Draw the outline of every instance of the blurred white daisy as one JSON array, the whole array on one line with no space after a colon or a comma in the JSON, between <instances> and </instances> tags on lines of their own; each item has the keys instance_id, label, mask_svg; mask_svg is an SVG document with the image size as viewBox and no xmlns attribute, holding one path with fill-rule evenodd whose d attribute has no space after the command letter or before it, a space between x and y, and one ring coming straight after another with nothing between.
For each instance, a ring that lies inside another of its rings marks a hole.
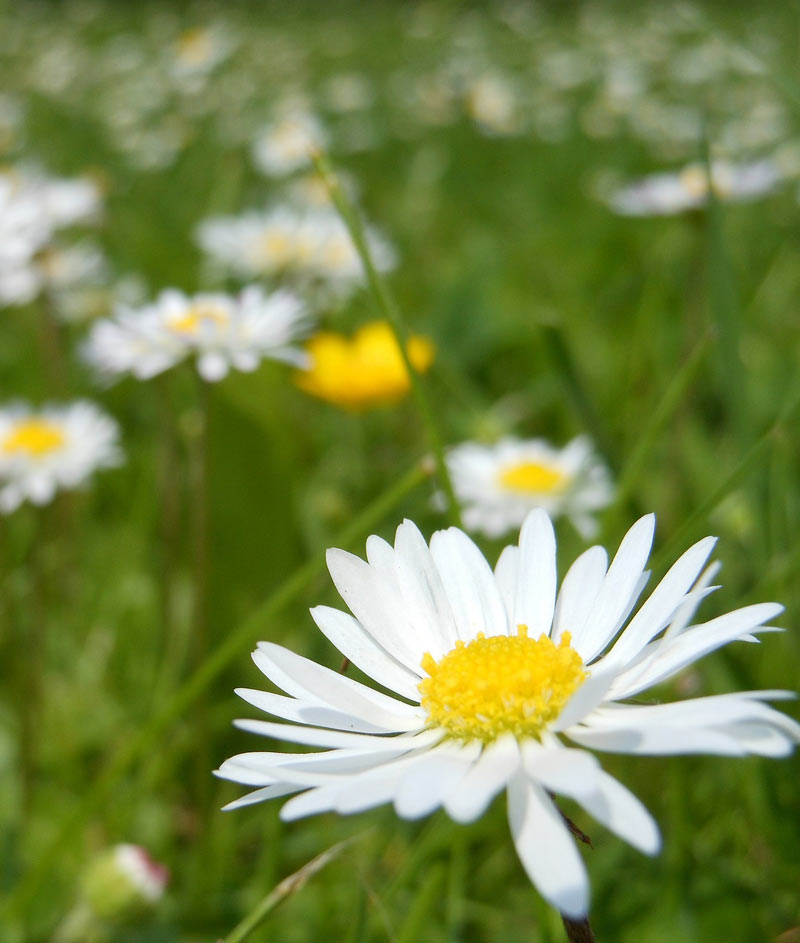
<instances>
[{"instance_id":1,"label":"blurred white daisy","mask_svg":"<svg viewBox=\"0 0 800 943\"><path fill-rule=\"evenodd\" d=\"M37 409L23 403L14 403L0 409L0 511L10 513L26 500L38 505L47 504L58 490L78 488L96 469L117 465L121 460L116 423L95 405L86 401L78 401L70 404L50 405Z\"/></svg>"},{"instance_id":2,"label":"blurred white daisy","mask_svg":"<svg viewBox=\"0 0 800 943\"><path fill-rule=\"evenodd\" d=\"M138 379L149 379L188 358L195 358L198 372L204 380L212 382L223 379L231 368L246 372L254 371L264 358L273 359L301 366L306 364L306 354L293 344L307 333L309 325L304 304L287 290L268 295L255 285L243 290L237 297L221 294L199 294L190 296L172 288L162 292L156 301L139 309L121 307L113 317L95 322L84 348L85 359L101 373L109 377L130 373Z\"/></svg>"},{"instance_id":3,"label":"blurred white daisy","mask_svg":"<svg viewBox=\"0 0 800 943\"><path fill-rule=\"evenodd\" d=\"M542 507L553 517L566 515L582 536L588 538L596 534L597 526L592 514L608 506L614 496L609 471L595 455L588 438L580 435L560 450L543 439L522 440L508 437L491 446L468 441L448 450L447 463L455 492L463 508L463 519L466 529L480 532L490 537L498 537L519 526L533 507Z\"/></svg>"},{"instance_id":4,"label":"blurred white daisy","mask_svg":"<svg viewBox=\"0 0 800 943\"><path fill-rule=\"evenodd\" d=\"M637 798L607 773L584 747L634 754L700 753L784 756L800 738L800 725L763 702L792 695L777 691L732 693L656 705L622 703L731 641L753 639L783 608L775 604L752 605L699 624L693 621L696 607L709 592L718 566L705 564L716 541L706 537L683 554L633 616L647 578L645 568L653 539L654 515L642 518L628 531L610 567L604 549L594 546L576 559L557 591L555 534L547 514L538 508L525 519L518 545L505 548L494 572L473 542L456 527L434 534L429 546L412 521L398 527L394 547L375 535L367 540L367 562L340 549L327 552L333 582L354 615L323 605L310 611L320 630L354 665L397 696L386 695L269 642L262 642L252 657L266 676L289 696L247 689L236 692L251 704L290 723L240 719L238 727L274 739L320 748L321 752L252 752L232 757L217 771L221 777L258 788L226 809L297 793L280 811L284 821L331 810L346 815L391 801L400 817L416 820L442 806L456 822L470 822L482 814L496 795L507 789L509 827L524 869L545 898L567 916L584 916L590 899L585 864L550 793L565 794L622 838L649 855L659 850L658 826Z\"/></svg>"},{"instance_id":5,"label":"blurred white daisy","mask_svg":"<svg viewBox=\"0 0 800 943\"><path fill-rule=\"evenodd\" d=\"M302 284L324 285L337 295L347 291L362 281L364 270L346 227L332 207L322 206L301 210L286 206L264 211L249 211L239 216L211 218L202 223L198 230L198 243L208 254L237 275L247 278L281 274ZM390 269L395 263L395 256L390 246L380 234L369 228L366 234L373 260L380 271Z\"/></svg>"},{"instance_id":6,"label":"blurred white daisy","mask_svg":"<svg viewBox=\"0 0 800 943\"><path fill-rule=\"evenodd\" d=\"M296 109L288 109L260 132L253 145L253 159L256 167L264 173L271 176L283 176L310 165L312 153L317 150L324 150L327 145L327 134L320 121L311 113Z\"/></svg>"},{"instance_id":7,"label":"blurred white daisy","mask_svg":"<svg viewBox=\"0 0 800 943\"><path fill-rule=\"evenodd\" d=\"M672 215L702 207L707 203L709 189L708 172L702 164L691 164L678 172L653 174L618 190L607 199L610 206L618 214L630 216ZM723 161L714 161L711 167L711 188L718 200L736 202L754 200L771 192L781 183L783 176L777 164L768 158L756 162L735 164Z\"/></svg>"}]
</instances>

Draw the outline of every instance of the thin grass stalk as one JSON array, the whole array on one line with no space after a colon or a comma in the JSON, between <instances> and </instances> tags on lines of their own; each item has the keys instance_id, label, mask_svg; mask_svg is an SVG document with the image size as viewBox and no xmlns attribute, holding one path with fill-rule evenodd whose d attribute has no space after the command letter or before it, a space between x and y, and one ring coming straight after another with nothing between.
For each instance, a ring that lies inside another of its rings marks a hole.
<instances>
[{"instance_id":1,"label":"thin grass stalk","mask_svg":"<svg viewBox=\"0 0 800 943\"><path fill-rule=\"evenodd\" d=\"M38 303L38 339L48 395L59 397L64 394L67 384L67 360L65 354L62 327L55 315L52 297L46 292L40 295Z\"/></svg>"},{"instance_id":2,"label":"thin grass stalk","mask_svg":"<svg viewBox=\"0 0 800 943\"><path fill-rule=\"evenodd\" d=\"M662 548L653 560L653 569L657 571L664 561L672 559L678 550L688 542L699 522L707 519L710 514L752 470L779 437L785 433L787 427L800 407L800 394L796 393L776 420L758 439L720 484L695 510L667 543Z\"/></svg>"},{"instance_id":3,"label":"thin grass stalk","mask_svg":"<svg viewBox=\"0 0 800 943\"><path fill-rule=\"evenodd\" d=\"M616 449L596 408L579 375L575 360L560 328L550 324L542 324L539 329L541 338L567 398L571 404L583 426L588 430L610 467L616 472L619 466Z\"/></svg>"},{"instance_id":4,"label":"thin grass stalk","mask_svg":"<svg viewBox=\"0 0 800 943\"><path fill-rule=\"evenodd\" d=\"M192 560L192 583L193 599L190 640L191 672L199 670L207 659L209 648L209 495L209 441L210 393L209 384L197 376L197 424L193 431L190 453ZM195 797L202 808L208 804L210 782L208 772L211 767L210 754L210 728L209 705L204 691L198 698L194 712L195 732L194 764L195 768Z\"/></svg>"},{"instance_id":5,"label":"thin grass stalk","mask_svg":"<svg viewBox=\"0 0 800 943\"><path fill-rule=\"evenodd\" d=\"M713 334L707 333L695 346L686 360L675 375L651 415L648 423L637 439L635 447L620 474L615 497L610 513L617 512L632 494L642 470L651 451L674 414L684 401L684 397L705 361L713 341Z\"/></svg>"},{"instance_id":6,"label":"thin grass stalk","mask_svg":"<svg viewBox=\"0 0 800 943\"><path fill-rule=\"evenodd\" d=\"M161 648L162 654L173 642L175 593L179 551L180 496L179 487L179 460L174 408L170 396L167 377L160 375L155 383L158 400L158 493L160 539L159 571L158 575L162 629Z\"/></svg>"},{"instance_id":7,"label":"thin grass stalk","mask_svg":"<svg viewBox=\"0 0 800 943\"><path fill-rule=\"evenodd\" d=\"M242 655L243 648L254 644L265 625L302 593L311 581L325 570L325 554L321 551L317 556L299 568L213 650L195 672L172 696L166 705L133 737L118 748L72 814L66 817L60 829L39 856L37 863L23 878L13 893L8 896L0 912L4 916L12 916L21 912L32 902L47 877L60 849L69 842L114 793L117 786L137 760L153 749L167 727L196 701L231 662ZM431 475L427 462L418 462L388 490L379 496L346 526L334 541L336 546L347 548L376 528L400 502Z\"/></svg>"},{"instance_id":8,"label":"thin grass stalk","mask_svg":"<svg viewBox=\"0 0 800 943\"><path fill-rule=\"evenodd\" d=\"M355 207L343 191L325 157L318 151L311 155L314 166L327 188L333 203L349 232L365 271L368 285L381 312L390 325L398 345L409 379L413 396L432 450L439 480L447 501L452 522L457 525L461 525L460 507L453 488L445 457L442 439L420 376L412 363L407 349L410 336L405 320L385 281L374 265L360 217Z\"/></svg>"},{"instance_id":9,"label":"thin grass stalk","mask_svg":"<svg viewBox=\"0 0 800 943\"><path fill-rule=\"evenodd\" d=\"M241 943L251 935L283 901L301 891L307 881L340 854L355 839L351 838L337 843L312 859L308 863L280 882L220 943Z\"/></svg>"}]
</instances>

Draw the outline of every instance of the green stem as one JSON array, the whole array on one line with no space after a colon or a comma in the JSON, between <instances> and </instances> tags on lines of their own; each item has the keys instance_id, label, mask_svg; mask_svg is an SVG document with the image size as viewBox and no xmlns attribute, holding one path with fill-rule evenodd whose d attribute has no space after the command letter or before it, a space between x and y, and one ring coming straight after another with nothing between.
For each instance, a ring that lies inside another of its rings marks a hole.
<instances>
[{"instance_id":1,"label":"green stem","mask_svg":"<svg viewBox=\"0 0 800 943\"><path fill-rule=\"evenodd\" d=\"M448 503L451 517L455 524L461 525L460 507L453 488L446 462L442 440L420 376L412 363L408 352L409 332L404 319L385 281L375 267L359 214L340 186L325 157L317 151L312 156L315 169L321 176L329 192L331 199L347 228L362 262L369 287L379 308L393 331L408 374L413 396L430 443L439 479Z\"/></svg>"},{"instance_id":2,"label":"green stem","mask_svg":"<svg viewBox=\"0 0 800 943\"><path fill-rule=\"evenodd\" d=\"M256 929L260 926L273 910L286 899L301 890L307 881L341 853L341 851L355 839L346 839L319 854L305 865L279 883L220 943L241 943Z\"/></svg>"},{"instance_id":3,"label":"green stem","mask_svg":"<svg viewBox=\"0 0 800 943\"><path fill-rule=\"evenodd\" d=\"M310 582L325 569L325 554L321 553L298 569L212 651L195 673L174 693L171 699L132 739L121 745L87 791L80 803L38 857L38 861L6 901L2 913L12 915L21 911L32 901L47 878L59 850L77 834L85 823L115 792L117 786L137 760L151 752L169 725L192 705L231 662L241 656L243 648L253 645L266 624L303 592ZM341 532L335 542L337 546L349 547L375 528L399 502L429 477L430 473L424 463L417 463L391 488L377 498Z\"/></svg>"}]
</instances>

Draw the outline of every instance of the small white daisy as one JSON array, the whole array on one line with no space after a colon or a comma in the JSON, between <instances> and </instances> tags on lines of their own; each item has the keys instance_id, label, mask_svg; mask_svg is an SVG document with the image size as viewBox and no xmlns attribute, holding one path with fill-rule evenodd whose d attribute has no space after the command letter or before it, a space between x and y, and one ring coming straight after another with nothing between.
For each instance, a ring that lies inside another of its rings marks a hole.
<instances>
[{"instance_id":1,"label":"small white daisy","mask_svg":"<svg viewBox=\"0 0 800 943\"><path fill-rule=\"evenodd\" d=\"M253 159L257 168L267 175L280 177L310 165L312 152L319 150L324 150L327 145L327 134L320 121L313 115L305 111L296 109L288 109L259 133L253 145Z\"/></svg>"},{"instance_id":2,"label":"small white daisy","mask_svg":"<svg viewBox=\"0 0 800 943\"><path fill-rule=\"evenodd\" d=\"M0 510L9 514L26 500L41 506L51 501L57 490L78 488L96 469L117 465L122 460L118 445L118 428L115 422L91 402L80 401L63 405L46 405L39 410L22 403L15 403L0 409Z\"/></svg>"},{"instance_id":3,"label":"small white daisy","mask_svg":"<svg viewBox=\"0 0 800 943\"><path fill-rule=\"evenodd\" d=\"M580 436L560 450L543 439L522 440L507 437L492 445L469 442L454 447L447 453L447 463L456 495L463 506L463 520L466 528L496 538L519 526L532 508L542 506L552 517L566 515L582 536L588 538L596 534L597 526L592 513L605 508L614 496L608 469L595 455L588 438Z\"/></svg>"},{"instance_id":4,"label":"small white daisy","mask_svg":"<svg viewBox=\"0 0 800 943\"><path fill-rule=\"evenodd\" d=\"M709 191L708 174L704 166L691 163L679 172L653 174L622 188L611 195L608 201L611 208L621 215L640 216L673 215L705 206ZM768 158L756 162L735 164L717 160L711 166L711 186L717 198L723 201L739 202L753 200L770 193L779 185L783 178L777 164Z\"/></svg>"},{"instance_id":5,"label":"small white daisy","mask_svg":"<svg viewBox=\"0 0 800 943\"><path fill-rule=\"evenodd\" d=\"M251 704L290 723L241 719L238 727L270 738L320 748L321 752L253 752L231 758L217 771L221 777L258 788L226 809L297 793L280 810L284 821L331 810L346 815L391 801L400 817L416 820L442 806L456 822L473 822L502 790L507 790L509 826L521 863L543 896L564 914L578 918L588 912L589 890L585 865L550 794L568 795L603 824L646 854L658 852L658 828L645 807L583 748L639 754L787 755L800 738L800 725L763 702L792 696L780 691L739 692L656 705L629 704L625 700L667 680L696 659L732 641L754 639L783 608L773 603L752 605L701 623L693 621L696 607L710 591L717 564L705 565L716 541L706 537L683 554L633 616L648 576L645 570L654 532L654 515L645 516L630 529L609 567L606 552L597 545L576 558L557 592L555 534L547 514L539 508L526 517L517 546L506 547L493 571L475 544L456 527L433 534L430 545L410 520L398 527L394 547L375 535L367 539L367 562L342 550L328 551L330 576L353 615L323 605L310 611L320 630L354 665L397 696L382 693L269 642L260 642L253 661L285 695L245 689L236 692Z\"/></svg>"},{"instance_id":6,"label":"small white daisy","mask_svg":"<svg viewBox=\"0 0 800 943\"><path fill-rule=\"evenodd\" d=\"M345 225L332 207L320 206L304 210L284 206L264 211L249 211L237 217L217 217L206 220L198 229L198 243L211 256L240 277L260 277L280 274L304 286L325 286L339 296L363 281L363 267ZM394 253L384 238L368 227L366 235L375 266L382 271L390 269L395 263Z\"/></svg>"},{"instance_id":7,"label":"small white daisy","mask_svg":"<svg viewBox=\"0 0 800 943\"><path fill-rule=\"evenodd\" d=\"M265 357L301 366L307 361L304 353L293 344L309 330L305 307L295 295L283 290L267 296L258 286L250 286L235 297L222 294L199 294L190 296L174 289L164 290L155 302L140 309L122 308L112 317L95 323L84 348L85 359L107 378L129 373L140 379L149 379L188 358L194 358L201 378L211 382L223 379L231 368L246 372L254 371Z\"/></svg>"}]
</instances>

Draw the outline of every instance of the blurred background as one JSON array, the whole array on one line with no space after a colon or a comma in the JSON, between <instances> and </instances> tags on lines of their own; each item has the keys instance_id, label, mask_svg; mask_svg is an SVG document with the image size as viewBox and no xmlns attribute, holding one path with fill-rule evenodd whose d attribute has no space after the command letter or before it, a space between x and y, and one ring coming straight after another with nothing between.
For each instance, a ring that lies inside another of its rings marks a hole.
<instances>
[{"instance_id":1,"label":"blurred background","mask_svg":"<svg viewBox=\"0 0 800 943\"><path fill-rule=\"evenodd\" d=\"M347 333L381 314L361 284L299 279L271 262L244 274L206 249L204 221L284 208L310 213L327 201L295 138L320 145L384 248L388 281L413 332L432 339L437 353L425 381L445 443L538 436L559 445L588 434L619 485L618 499L600 519L599 540L612 550L639 513L658 513L654 578L695 538L718 533L723 589L705 604L705 617L763 599L784 602L787 633L711 655L660 693L663 699L740 689L797 687L799 665L797 428L800 279L800 7L795 3L388 3L0 2L0 173L89 179L102 208L36 256L36 289L0 300L0 402L94 399L118 420L126 460L83 490L0 517L0 647L4 668L0 704L0 896L7 898L3 940L49 940L86 894L87 874L104 851L122 841L142 846L172 873L163 896L109 931L119 943L223 938L279 880L340 838L360 839L272 914L252 940L526 941L563 939L559 922L529 885L508 838L502 799L473 827L456 827L441 812L420 823L400 822L390 809L281 825L276 802L225 814L217 810L243 791L209 775L230 754L270 746L230 727L233 717L254 715L232 688L266 686L248 656L258 638L275 640L337 669L341 658L314 628L307 607L339 600L319 567L284 605L259 616L259 605L421 460L429 446L410 397L375 410L347 411L304 395L281 364L229 375L209 395L207 637L198 654L193 606L195 473L200 404L191 371L102 385L79 355L90 325L120 302L139 306L164 289L225 290L256 279L270 288L296 282L323 328ZM585 851L593 890L592 920L599 939L625 942L789 940L798 923L798 761L712 758L609 758L603 763L644 801L663 828L664 852L650 861L575 813L596 846ZM370 531L389 537L405 515L429 533L448 524L428 480L378 512L350 546L359 554ZM37 664L32 794L20 788L20 705L30 699L30 659ZM568 522L558 522L561 572L586 544ZM492 562L504 541L481 540ZM206 661L236 638L217 665Z\"/></svg>"}]
</instances>

